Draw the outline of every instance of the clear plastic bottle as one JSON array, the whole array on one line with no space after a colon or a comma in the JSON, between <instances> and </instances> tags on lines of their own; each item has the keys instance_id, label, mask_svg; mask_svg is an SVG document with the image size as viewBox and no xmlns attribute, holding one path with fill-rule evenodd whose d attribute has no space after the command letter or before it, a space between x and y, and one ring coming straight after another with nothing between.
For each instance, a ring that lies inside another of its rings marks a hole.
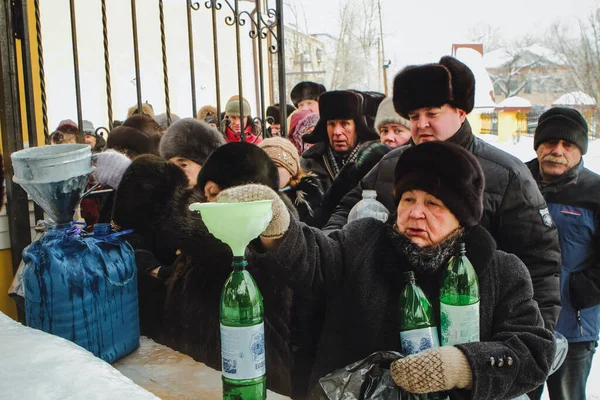
<instances>
[{"instance_id":1,"label":"clear plastic bottle","mask_svg":"<svg viewBox=\"0 0 600 400\"><path fill-rule=\"evenodd\" d=\"M377 219L383 222L387 221L389 215L389 211L383 204L376 200L377 193L373 190L363 190L362 195L362 200L357 203L351 210L348 217L348 223L358 219L368 217Z\"/></svg>"}]
</instances>

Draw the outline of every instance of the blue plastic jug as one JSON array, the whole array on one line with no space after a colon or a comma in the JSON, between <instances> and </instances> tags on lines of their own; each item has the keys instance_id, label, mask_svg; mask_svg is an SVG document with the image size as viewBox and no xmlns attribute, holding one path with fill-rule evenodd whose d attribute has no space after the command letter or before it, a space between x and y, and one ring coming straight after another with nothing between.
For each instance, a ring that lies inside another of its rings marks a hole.
<instances>
[{"instance_id":1,"label":"blue plastic jug","mask_svg":"<svg viewBox=\"0 0 600 400\"><path fill-rule=\"evenodd\" d=\"M109 224L96 224L93 235L74 234L71 224L64 224L51 229L37 241L28 246L23 252L25 267L23 274L27 325L64 338L76 343L106 361L112 363L139 348L140 335L138 310L137 271L133 249L127 242L110 234Z\"/></svg>"}]
</instances>

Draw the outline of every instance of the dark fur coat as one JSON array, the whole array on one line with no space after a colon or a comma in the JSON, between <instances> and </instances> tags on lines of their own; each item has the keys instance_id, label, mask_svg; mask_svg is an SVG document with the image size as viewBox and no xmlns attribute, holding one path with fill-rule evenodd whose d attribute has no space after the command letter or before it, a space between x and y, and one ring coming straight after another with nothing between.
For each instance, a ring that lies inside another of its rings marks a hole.
<instances>
[{"instance_id":1,"label":"dark fur coat","mask_svg":"<svg viewBox=\"0 0 600 400\"><path fill-rule=\"evenodd\" d=\"M167 284L167 293L164 308L164 330L159 340L170 347L185 354L217 370L221 370L221 351L219 313L221 291L226 280L232 270L231 264L233 255L228 247L210 234L198 215L187 211L187 204L198 200L194 193L190 198L183 194L172 203L182 212L170 214L174 216L166 228L169 234L179 237L181 253L173 265L172 275ZM263 297L265 314L264 319L267 373L267 384L269 389L285 395L291 395L291 371L292 359L290 347L290 323L293 292L282 282L274 278L266 270L250 264L247 268L257 283ZM178 206L183 200L186 210Z\"/></svg>"},{"instance_id":2,"label":"dark fur coat","mask_svg":"<svg viewBox=\"0 0 600 400\"><path fill-rule=\"evenodd\" d=\"M281 192L285 193L294 206L298 214L299 220L310 226L316 226L317 211L319 208L323 199L324 191L322 184L316 175L309 173L303 177L295 184L293 184L281 190Z\"/></svg>"}]
</instances>

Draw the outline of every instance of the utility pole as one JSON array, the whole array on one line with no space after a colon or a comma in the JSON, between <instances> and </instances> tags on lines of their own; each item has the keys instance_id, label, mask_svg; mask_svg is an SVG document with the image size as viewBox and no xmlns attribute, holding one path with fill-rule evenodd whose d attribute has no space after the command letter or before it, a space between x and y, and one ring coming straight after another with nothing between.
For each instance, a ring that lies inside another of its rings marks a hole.
<instances>
[{"instance_id":1,"label":"utility pole","mask_svg":"<svg viewBox=\"0 0 600 400\"><path fill-rule=\"evenodd\" d=\"M379 68L381 68L382 62L385 58L383 38L382 16L381 11L381 0L378 0L379 28L380 26L380 44L381 54L379 58ZM388 96L387 73L387 68L391 65L387 61L383 61L383 82L384 92L386 96Z\"/></svg>"}]
</instances>

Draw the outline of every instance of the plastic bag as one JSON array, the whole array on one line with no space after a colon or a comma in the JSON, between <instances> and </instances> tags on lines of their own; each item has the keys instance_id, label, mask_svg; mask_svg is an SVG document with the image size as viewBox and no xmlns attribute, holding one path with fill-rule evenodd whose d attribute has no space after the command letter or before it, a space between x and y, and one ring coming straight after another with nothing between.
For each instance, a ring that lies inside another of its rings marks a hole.
<instances>
[{"instance_id":1,"label":"plastic bag","mask_svg":"<svg viewBox=\"0 0 600 400\"><path fill-rule=\"evenodd\" d=\"M391 362L404 356L398 352L388 351L380 351L372 354L366 358L335 371L319 380L319 387L314 390L311 399L318 400L401 400L405 392L394 383L389 370Z\"/></svg>"}]
</instances>

